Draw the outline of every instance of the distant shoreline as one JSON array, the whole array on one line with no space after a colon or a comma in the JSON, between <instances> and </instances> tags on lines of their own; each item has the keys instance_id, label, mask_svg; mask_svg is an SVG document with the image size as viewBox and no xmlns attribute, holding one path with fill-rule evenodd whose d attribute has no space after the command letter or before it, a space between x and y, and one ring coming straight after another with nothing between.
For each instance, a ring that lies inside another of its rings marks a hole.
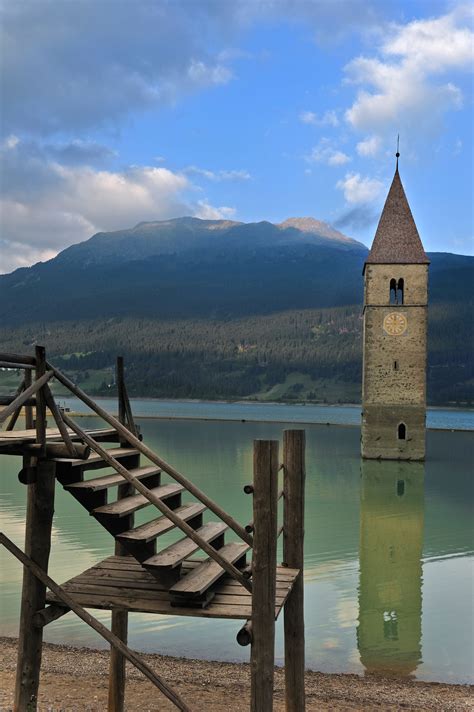
<instances>
[{"instance_id":1,"label":"distant shoreline","mask_svg":"<svg viewBox=\"0 0 474 712\"><path fill-rule=\"evenodd\" d=\"M166 403L174 402L179 403L201 404L250 405L262 405L291 407L340 408L338 407L358 408L362 408L362 403L345 402L341 403L327 403L304 401L281 401L259 400L235 399L222 399L155 397L145 396L129 396L132 402L137 400L149 402ZM428 405L426 410L443 410L469 412L474 413L474 407L467 406L439 405ZM95 395L88 393L89 396L95 400L106 400L115 399L116 396ZM59 400L74 397L69 395L56 395L56 399Z\"/></svg>"},{"instance_id":2,"label":"distant shoreline","mask_svg":"<svg viewBox=\"0 0 474 712\"><path fill-rule=\"evenodd\" d=\"M350 423L338 423L307 421L296 420L290 421L286 419L280 420L270 420L247 418L221 418L204 416L200 417L196 417L184 415L180 416L166 415L134 415L135 420L148 420L171 421L207 422L246 423L256 424L255 423L280 425L286 424L310 426L360 428L360 424ZM474 428L451 428L427 427L426 431L447 432L474 432ZM92 413L84 413L72 411L68 414L74 417L100 417Z\"/></svg>"}]
</instances>

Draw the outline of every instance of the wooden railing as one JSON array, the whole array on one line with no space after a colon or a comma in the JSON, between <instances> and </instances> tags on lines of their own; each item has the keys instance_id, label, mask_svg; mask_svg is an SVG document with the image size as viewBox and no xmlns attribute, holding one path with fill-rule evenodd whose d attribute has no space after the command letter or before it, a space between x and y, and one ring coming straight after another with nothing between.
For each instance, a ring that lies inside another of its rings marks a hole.
<instances>
[{"instance_id":1,"label":"wooden railing","mask_svg":"<svg viewBox=\"0 0 474 712\"><path fill-rule=\"evenodd\" d=\"M181 473L142 442L136 430L127 396L122 391L123 415L128 421L127 425L107 412L58 369L46 361L43 347L36 347L36 356L34 360L37 379L28 389L22 391L6 409L0 415L0 423L21 407L32 395L36 394L36 428L38 455L46 455L46 403L54 400L49 389L45 390L46 384L53 376L94 412L116 430L119 436L165 472L229 526L242 540L252 547L253 540L250 534L228 513ZM65 445L72 456L74 446L65 426L69 427L83 443L98 454L142 495L229 574L251 592L252 584L235 565L225 559L219 552L142 483L136 478L78 425L73 419L53 406L53 416L62 435L66 434ZM12 354L0 354L0 361L22 365L30 365L33 359Z\"/></svg>"}]
</instances>

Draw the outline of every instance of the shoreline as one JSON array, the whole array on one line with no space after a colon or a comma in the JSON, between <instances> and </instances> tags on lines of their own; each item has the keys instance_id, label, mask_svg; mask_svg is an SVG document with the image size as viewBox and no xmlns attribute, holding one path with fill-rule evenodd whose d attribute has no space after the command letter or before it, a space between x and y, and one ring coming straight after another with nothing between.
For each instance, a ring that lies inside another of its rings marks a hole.
<instances>
[{"instance_id":1,"label":"shoreline","mask_svg":"<svg viewBox=\"0 0 474 712\"><path fill-rule=\"evenodd\" d=\"M337 427L360 428L360 424L352 423L338 423L297 420L267 420L259 418L222 418L201 416L201 417L186 416L158 415L150 415L134 415L135 420L185 421L198 422L216 422L251 423L274 424L279 425L286 424L312 426ZM426 431L443 432L460 432L467 433L474 432L473 428L453 428L427 427ZM87 413L71 411L67 414L73 417L100 417L92 413ZM111 414L117 416L116 412Z\"/></svg>"},{"instance_id":2,"label":"shoreline","mask_svg":"<svg viewBox=\"0 0 474 712\"><path fill-rule=\"evenodd\" d=\"M372 675L332 674L306 671L307 712L330 710L334 712L355 711L397 710L401 708L419 712L427 710L453 712L471 709L473 686L419 681L408 678L385 677ZM38 709L51 712L102 712L107 706L109 651L43 643L43 659ZM249 708L249 664L213 662L180 658L157 654L143 654L143 658L192 705L195 712L246 712ZM175 709L135 668L127 666L126 709L130 712L140 709L150 712L170 712ZM12 709L16 661L17 638L0 637L0 710L8 712ZM284 712L284 671L276 667L275 675L274 712ZM83 697L86 684L88 695Z\"/></svg>"}]
</instances>

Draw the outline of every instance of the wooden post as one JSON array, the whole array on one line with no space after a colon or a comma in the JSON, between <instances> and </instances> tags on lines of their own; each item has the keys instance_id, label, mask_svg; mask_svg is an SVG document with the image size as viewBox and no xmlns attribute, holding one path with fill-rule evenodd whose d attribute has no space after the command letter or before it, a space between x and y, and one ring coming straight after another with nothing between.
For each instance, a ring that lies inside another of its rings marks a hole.
<instances>
[{"instance_id":1,"label":"wooden post","mask_svg":"<svg viewBox=\"0 0 474 712\"><path fill-rule=\"evenodd\" d=\"M19 712L30 712L36 710L42 652L43 628L35 626L35 614L45 607L46 586L25 567L23 574L16 681L14 711ZM51 544L51 532L54 509L55 464L48 461L38 461L36 483L28 485L25 542L25 553L45 571L47 571Z\"/></svg>"},{"instance_id":2,"label":"wooden post","mask_svg":"<svg viewBox=\"0 0 474 712\"><path fill-rule=\"evenodd\" d=\"M41 445L44 449L46 444L46 429L47 425L46 420L46 401L42 388L36 394L36 420L35 424L37 437L36 438L37 443ZM41 346L35 346L36 366L36 380L40 379L46 372L46 363L45 348ZM43 456L46 452L42 452Z\"/></svg>"},{"instance_id":3,"label":"wooden post","mask_svg":"<svg viewBox=\"0 0 474 712\"><path fill-rule=\"evenodd\" d=\"M108 704L108 712L123 712L125 701L126 669L126 659L118 649L112 646L110 653ZM124 610L111 610L111 632L126 645L128 641L128 612ZM122 424L126 425L126 410L124 392L125 387L124 380L124 368L123 357L118 357L116 364L116 381L118 392L118 408L119 420ZM118 500L133 493L135 489L125 480L123 485L118 486ZM115 541L115 556L121 556L127 553L119 541ZM134 514L127 516L127 529L133 528ZM119 443L123 446L127 446L127 441L122 437ZM138 455L136 466L138 466L140 459Z\"/></svg>"},{"instance_id":4,"label":"wooden post","mask_svg":"<svg viewBox=\"0 0 474 712\"><path fill-rule=\"evenodd\" d=\"M34 427L33 409L32 406L25 405L25 429L33 429ZM25 390L32 385L32 371L25 371L24 381L25 385Z\"/></svg>"},{"instance_id":5,"label":"wooden post","mask_svg":"<svg viewBox=\"0 0 474 712\"><path fill-rule=\"evenodd\" d=\"M305 712L305 680L304 597L304 581L303 577L304 557L304 512L305 470L305 430L285 430L284 435L284 448L283 452L284 474L284 531L283 548L284 564L289 567L299 569L300 573L284 606L284 636L285 658L286 712Z\"/></svg>"},{"instance_id":6,"label":"wooden post","mask_svg":"<svg viewBox=\"0 0 474 712\"><path fill-rule=\"evenodd\" d=\"M273 712L274 652L275 630L276 562L277 532L278 461L278 441L255 440L254 445L254 464L253 509L254 533L252 567L252 636L251 659L251 712Z\"/></svg>"}]
</instances>

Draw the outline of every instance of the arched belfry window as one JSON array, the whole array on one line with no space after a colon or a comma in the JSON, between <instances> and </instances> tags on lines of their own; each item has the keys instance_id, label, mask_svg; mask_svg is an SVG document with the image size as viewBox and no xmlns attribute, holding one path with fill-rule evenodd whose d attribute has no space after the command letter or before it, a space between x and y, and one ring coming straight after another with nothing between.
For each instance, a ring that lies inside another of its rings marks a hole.
<instances>
[{"instance_id":1,"label":"arched belfry window","mask_svg":"<svg viewBox=\"0 0 474 712\"><path fill-rule=\"evenodd\" d=\"M390 305L394 305L398 302L396 302L397 288L397 284L395 279L391 279L390 282Z\"/></svg>"},{"instance_id":2,"label":"arched belfry window","mask_svg":"<svg viewBox=\"0 0 474 712\"><path fill-rule=\"evenodd\" d=\"M403 305L404 301L404 280L405 279L401 278L398 281L396 291L396 303L402 305Z\"/></svg>"},{"instance_id":3,"label":"arched belfry window","mask_svg":"<svg viewBox=\"0 0 474 712\"><path fill-rule=\"evenodd\" d=\"M404 280L405 279L401 278L397 280L393 278L390 281L390 297L389 301L390 305L403 305L404 301Z\"/></svg>"},{"instance_id":4,"label":"arched belfry window","mask_svg":"<svg viewBox=\"0 0 474 712\"><path fill-rule=\"evenodd\" d=\"M404 423L400 423L398 426L398 439L401 440L406 440L406 426Z\"/></svg>"}]
</instances>

